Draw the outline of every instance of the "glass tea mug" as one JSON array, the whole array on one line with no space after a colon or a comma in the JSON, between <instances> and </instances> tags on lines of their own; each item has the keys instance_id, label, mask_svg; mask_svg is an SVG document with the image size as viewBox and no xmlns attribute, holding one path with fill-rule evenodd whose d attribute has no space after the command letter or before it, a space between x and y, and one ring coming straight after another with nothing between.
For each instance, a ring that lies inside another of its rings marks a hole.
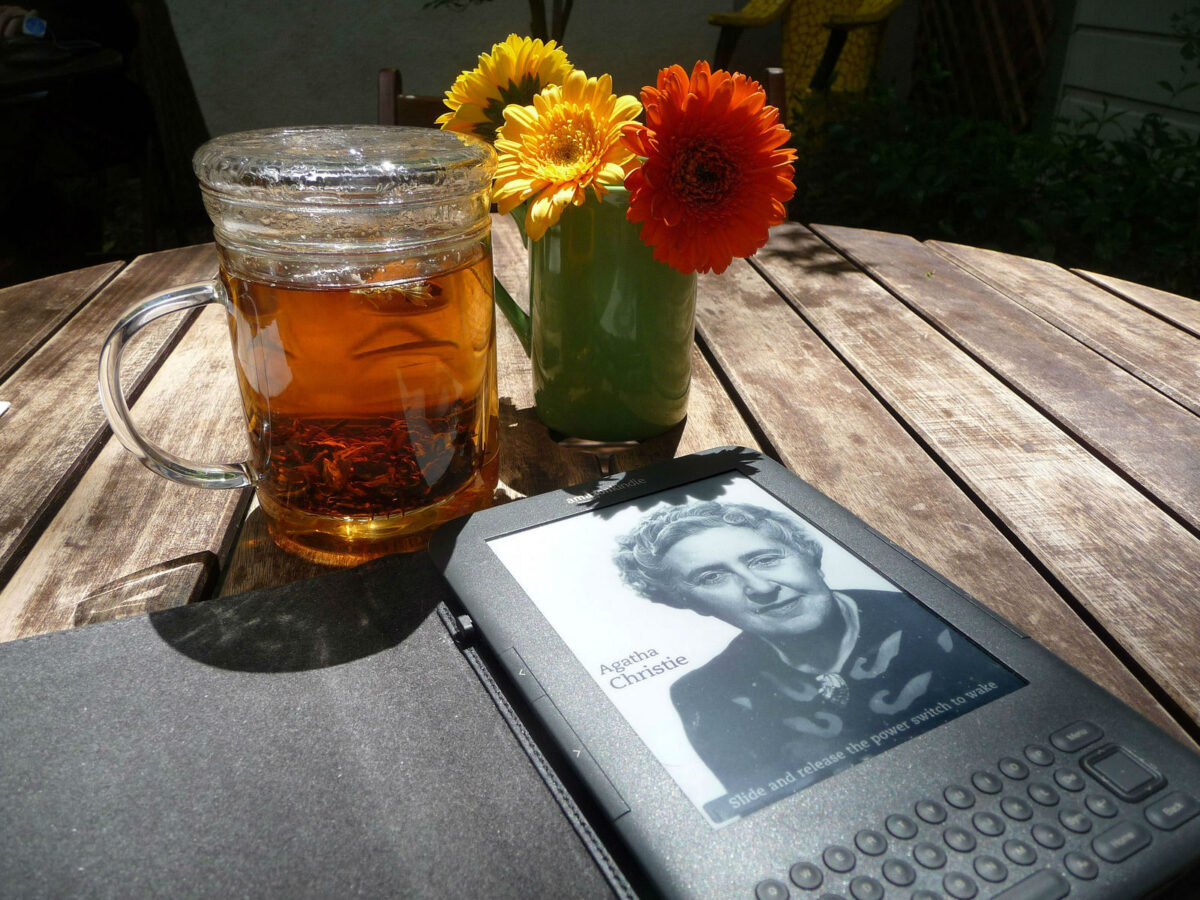
<instances>
[{"instance_id":1,"label":"glass tea mug","mask_svg":"<svg viewBox=\"0 0 1200 900\"><path fill-rule=\"evenodd\" d=\"M220 265L219 280L164 291L127 311L105 342L100 361L100 397L114 433L148 468L173 481L206 488L254 487L273 539L284 549L320 563L343 565L424 546L432 528L491 502L498 477L498 409L489 204L495 156L489 144L469 136L423 128L350 126L275 129L226 135L208 142L195 153L194 166L214 229ZM118 382L122 347L143 325L161 316L210 303L222 305L227 313L250 447L249 460L232 464L199 465L174 456L145 439L133 425Z\"/></svg>"}]
</instances>

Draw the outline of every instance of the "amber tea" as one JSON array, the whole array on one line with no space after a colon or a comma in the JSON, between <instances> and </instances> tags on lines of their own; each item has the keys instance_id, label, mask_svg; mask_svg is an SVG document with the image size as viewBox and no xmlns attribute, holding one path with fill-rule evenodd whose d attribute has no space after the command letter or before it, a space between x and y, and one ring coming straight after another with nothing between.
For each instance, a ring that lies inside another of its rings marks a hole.
<instances>
[{"instance_id":1,"label":"amber tea","mask_svg":"<svg viewBox=\"0 0 1200 900\"><path fill-rule=\"evenodd\" d=\"M230 300L230 325L251 444L250 467L256 476L258 496L277 544L312 560L340 564L422 546L433 526L488 503L497 480L498 422L491 261L486 242L479 245L476 257L457 268L428 278L406 278L381 269L372 281L359 287L270 286L221 272Z\"/></svg>"}]
</instances>

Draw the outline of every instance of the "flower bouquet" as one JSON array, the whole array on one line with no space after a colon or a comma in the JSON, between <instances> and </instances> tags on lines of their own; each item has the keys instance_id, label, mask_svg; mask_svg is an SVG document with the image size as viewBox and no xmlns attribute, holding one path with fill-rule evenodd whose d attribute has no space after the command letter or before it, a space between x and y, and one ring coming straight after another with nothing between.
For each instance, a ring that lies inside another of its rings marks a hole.
<instances>
[{"instance_id":1,"label":"flower bouquet","mask_svg":"<svg viewBox=\"0 0 1200 900\"><path fill-rule=\"evenodd\" d=\"M553 432L600 441L637 440L663 432L684 419L690 375L697 272L723 272L734 259L751 255L767 241L769 227L782 221L794 188L793 150L784 146L791 135L757 83L742 74L711 70L707 62L697 62L690 74L678 64L662 70L638 97L614 95L610 76L591 77L571 66L562 47L513 35L480 56L477 68L462 73L446 95L447 112L438 121L443 129L471 133L493 141L498 157L492 197L500 212L517 214L530 249L530 321L497 283L497 300L532 354L537 413Z\"/></svg>"}]
</instances>

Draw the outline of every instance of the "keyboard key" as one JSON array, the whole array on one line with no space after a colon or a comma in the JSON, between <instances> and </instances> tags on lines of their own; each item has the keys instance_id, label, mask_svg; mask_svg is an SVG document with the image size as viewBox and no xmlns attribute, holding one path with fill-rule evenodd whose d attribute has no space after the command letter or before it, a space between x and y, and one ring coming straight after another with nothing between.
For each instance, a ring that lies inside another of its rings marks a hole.
<instances>
[{"instance_id":1,"label":"keyboard key","mask_svg":"<svg viewBox=\"0 0 1200 900\"><path fill-rule=\"evenodd\" d=\"M939 824L945 821L947 817L947 810L939 803L930 799L926 799L917 802L915 805L915 811L919 818L929 824Z\"/></svg>"},{"instance_id":2,"label":"keyboard key","mask_svg":"<svg viewBox=\"0 0 1200 900\"><path fill-rule=\"evenodd\" d=\"M918 826L913 820L906 816L898 814L894 814L887 817L885 821L885 826L888 832L898 839L906 840L915 837L918 831Z\"/></svg>"},{"instance_id":3,"label":"keyboard key","mask_svg":"<svg viewBox=\"0 0 1200 900\"><path fill-rule=\"evenodd\" d=\"M1073 851L1067 853L1063 859L1065 866L1072 875L1083 880L1093 880L1099 875L1099 868L1096 862L1084 854Z\"/></svg>"},{"instance_id":4,"label":"keyboard key","mask_svg":"<svg viewBox=\"0 0 1200 900\"><path fill-rule=\"evenodd\" d=\"M1004 881L1008 874L1007 866L993 856L978 856L974 861L973 866L978 876L989 882L996 883Z\"/></svg>"},{"instance_id":5,"label":"keyboard key","mask_svg":"<svg viewBox=\"0 0 1200 900\"><path fill-rule=\"evenodd\" d=\"M855 867L857 860L855 854L847 848L837 845L831 845L825 849L822 858L826 866L835 872L844 873L851 871Z\"/></svg>"},{"instance_id":6,"label":"keyboard key","mask_svg":"<svg viewBox=\"0 0 1200 900\"><path fill-rule=\"evenodd\" d=\"M883 886L873 878L865 876L858 876L851 880L849 886L851 896L856 900L883 900L885 895Z\"/></svg>"},{"instance_id":7,"label":"keyboard key","mask_svg":"<svg viewBox=\"0 0 1200 900\"><path fill-rule=\"evenodd\" d=\"M993 813L984 811L975 814L972 818L972 823L976 830L982 834L988 836L997 836L1004 833L1006 826L1004 820Z\"/></svg>"},{"instance_id":8,"label":"keyboard key","mask_svg":"<svg viewBox=\"0 0 1200 900\"><path fill-rule=\"evenodd\" d=\"M1087 721L1079 721L1050 735L1050 742L1058 749L1064 752L1075 752L1097 741L1103 737L1103 731L1097 726Z\"/></svg>"},{"instance_id":9,"label":"keyboard key","mask_svg":"<svg viewBox=\"0 0 1200 900\"><path fill-rule=\"evenodd\" d=\"M1065 842L1065 838L1060 831L1052 826L1042 823L1032 826L1031 833L1035 841L1042 846L1048 849L1055 850L1064 846Z\"/></svg>"},{"instance_id":10,"label":"keyboard key","mask_svg":"<svg viewBox=\"0 0 1200 900\"><path fill-rule=\"evenodd\" d=\"M921 842L914 846L913 855L915 860L922 866L929 869L937 869L943 867L947 861L947 856L941 848L931 843Z\"/></svg>"},{"instance_id":11,"label":"keyboard key","mask_svg":"<svg viewBox=\"0 0 1200 900\"><path fill-rule=\"evenodd\" d=\"M775 879L767 879L760 882L756 885L754 895L757 900L788 900L789 892L786 886L781 882Z\"/></svg>"},{"instance_id":12,"label":"keyboard key","mask_svg":"<svg viewBox=\"0 0 1200 900\"><path fill-rule=\"evenodd\" d=\"M916 878L916 873L912 866L903 860L894 858L890 858L882 864L882 873L887 880L894 885L904 887L913 883Z\"/></svg>"},{"instance_id":13,"label":"keyboard key","mask_svg":"<svg viewBox=\"0 0 1200 900\"><path fill-rule=\"evenodd\" d=\"M1120 822L1094 838L1092 842L1092 850L1104 860L1115 863L1124 861L1149 846L1152 840L1151 833L1136 822Z\"/></svg>"},{"instance_id":14,"label":"keyboard key","mask_svg":"<svg viewBox=\"0 0 1200 900\"><path fill-rule=\"evenodd\" d=\"M996 896L993 900L1061 900L1070 893L1070 884L1062 874L1049 869L1041 869Z\"/></svg>"},{"instance_id":15,"label":"keyboard key","mask_svg":"<svg viewBox=\"0 0 1200 900\"><path fill-rule=\"evenodd\" d=\"M1063 827L1077 834L1084 834L1092 830L1092 821L1081 808L1073 806L1064 806L1059 812L1058 818Z\"/></svg>"},{"instance_id":16,"label":"keyboard key","mask_svg":"<svg viewBox=\"0 0 1200 900\"><path fill-rule=\"evenodd\" d=\"M974 850L977 842L974 836L963 828L956 826L949 826L943 832L943 839L948 846L961 853L967 853Z\"/></svg>"},{"instance_id":17,"label":"keyboard key","mask_svg":"<svg viewBox=\"0 0 1200 900\"><path fill-rule=\"evenodd\" d=\"M807 890L817 890L823 882L823 872L818 866L808 862L800 862L793 865L789 871L789 877L797 887Z\"/></svg>"},{"instance_id":18,"label":"keyboard key","mask_svg":"<svg viewBox=\"0 0 1200 900\"><path fill-rule=\"evenodd\" d=\"M967 875L957 872L948 872L943 878L943 887L946 893L957 900L971 900L978 894L978 888L975 882Z\"/></svg>"},{"instance_id":19,"label":"keyboard key","mask_svg":"<svg viewBox=\"0 0 1200 900\"><path fill-rule=\"evenodd\" d=\"M1085 801L1086 806L1093 814L1106 818L1112 818L1116 816L1119 811L1116 803L1109 796L1098 794L1092 794L1087 797Z\"/></svg>"},{"instance_id":20,"label":"keyboard key","mask_svg":"<svg viewBox=\"0 0 1200 900\"><path fill-rule=\"evenodd\" d=\"M1039 766L1049 766L1055 761L1055 757L1052 751L1041 745L1027 745L1024 750L1024 754L1027 760Z\"/></svg>"},{"instance_id":21,"label":"keyboard key","mask_svg":"<svg viewBox=\"0 0 1200 900\"><path fill-rule=\"evenodd\" d=\"M1011 861L1019 865L1031 865L1037 861L1037 852L1032 846L1022 840L1011 839L1004 842L1003 850L1006 857Z\"/></svg>"},{"instance_id":22,"label":"keyboard key","mask_svg":"<svg viewBox=\"0 0 1200 900\"><path fill-rule=\"evenodd\" d=\"M1061 797L1054 788L1043 782L1031 782L1027 788L1027 792L1031 799L1040 805L1045 806L1053 806L1059 803Z\"/></svg>"},{"instance_id":23,"label":"keyboard key","mask_svg":"<svg viewBox=\"0 0 1200 900\"><path fill-rule=\"evenodd\" d=\"M859 850L866 854L873 856L882 855L888 847L886 838L877 831L870 829L863 829L856 834L855 843Z\"/></svg>"},{"instance_id":24,"label":"keyboard key","mask_svg":"<svg viewBox=\"0 0 1200 900\"><path fill-rule=\"evenodd\" d=\"M1148 806L1145 811L1145 815L1152 825L1161 830L1173 830L1200 813L1200 805L1194 797L1180 791L1176 791Z\"/></svg>"},{"instance_id":25,"label":"keyboard key","mask_svg":"<svg viewBox=\"0 0 1200 900\"><path fill-rule=\"evenodd\" d=\"M950 785L943 792L943 796L949 804L959 809L967 809L974 805L975 801L975 796L970 790L960 785Z\"/></svg>"},{"instance_id":26,"label":"keyboard key","mask_svg":"<svg viewBox=\"0 0 1200 900\"><path fill-rule=\"evenodd\" d=\"M1003 782L995 775L991 773L983 771L978 771L972 774L971 779L972 783L976 789L985 794L998 794L1003 788Z\"/></svg>"},{"instance_id":27,"label":"keyboard key","mask_svg":"<svg viewBox=\"0 0 1200 900\"><path fill-rule=\"evenodd\" d=\"M1028 821L1033 815L1033 809L1027 802L1020 798L1009 796L1002 799L1000 804L1002 812L1010 818L1019 821Z\"/></svg>"},{"instance_id":28,"label":"keyboard key","mask_svg":"<svg viewBox=\"0 0 1200 900\"><path fill-rule=\"evenodd\" d=\"M1070 769L1059 769L1054 772L1054 780L1059 787L1070 792L1078 792L1083 790L1086 786L1084 779L1078 772Z\"/></svg>"},{"instance_id":29,"label":"keyboard key","mask_svg":"<svg viewBox=\"0 0 1200 900\"><path fill-rule=\"evenodd\" d=\"M1011 757L1005 757L1000 760L997 765L1001 772L1008 778L1015 780L1022 780L1028 777L1029 773L1029 768L1019 760Z\"/></svg>"},{"instance_id":30,"label":"keyboard key","mask_svg":"<svg viewBox=\"0 0 1200 900\"><path fill-rule=\"evenodd\" d=\"M1128 750L1118 745L1110 745L1087 754L1080 763L1086 772L1122 799L1131 802L1138 802L1165 786L1166 780L1163 776Z\"/></svg>"}]
</instances>

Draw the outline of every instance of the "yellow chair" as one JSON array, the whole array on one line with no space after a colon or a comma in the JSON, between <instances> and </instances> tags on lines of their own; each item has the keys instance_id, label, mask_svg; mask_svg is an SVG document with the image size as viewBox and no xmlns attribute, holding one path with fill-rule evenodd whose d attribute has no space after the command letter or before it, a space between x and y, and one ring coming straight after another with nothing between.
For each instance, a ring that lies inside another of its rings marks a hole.
<instances>
[{"instance_id":1,"label":"yellow chair","mask_svg":"<svg viewBox=\"0 0 1200 900\"><path fill-rule=\"evenodd\" d=\"M862 93L868 85L879 52L887 19L903 0L750 0L740 11L710 14L709 23L721 27L714 62L716 68L727 68L741 32L746 28L765 26L779 19L782 24L782 55L789 120L804 100L814 93Z\"/></svg>"}]
</instances>

